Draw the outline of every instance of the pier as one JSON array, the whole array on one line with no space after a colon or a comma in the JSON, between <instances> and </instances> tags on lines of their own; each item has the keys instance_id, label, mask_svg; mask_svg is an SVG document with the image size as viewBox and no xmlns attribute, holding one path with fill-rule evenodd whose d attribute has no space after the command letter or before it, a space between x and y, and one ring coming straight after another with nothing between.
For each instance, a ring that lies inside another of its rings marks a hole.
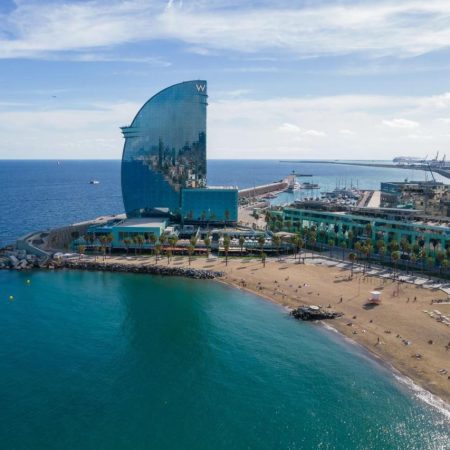
<instances>
[{"instance_id":1,"label":"pier","mask_svg":"<svg viewBox=\"0 0 450 450\"><path fill-rule=\"evenodd\" d=\"M426 164L416 164L412 165L408 164L394 164L386 163L356 162L334 161L322 160L324 161L316 160L311 161L309 160L280 160L281 163L292 163L315 164L326 164L347 165L358 166L387 168L417 170L427 171L431 171L440 175L450 180L450 169L434 167Z\"/></svg>"},{"instance_id":2,"label":"pier","mask_svg":"<svg viewBox=\"0 0 450 450\"><path fill-rule=\"evenodd\" d=\"M285 180L267 184L239 190L239 199L247 198L251 198L263 195L268 193L281 191L285 190L288 186L288 182Z\"/></svg>"}]
</instances>

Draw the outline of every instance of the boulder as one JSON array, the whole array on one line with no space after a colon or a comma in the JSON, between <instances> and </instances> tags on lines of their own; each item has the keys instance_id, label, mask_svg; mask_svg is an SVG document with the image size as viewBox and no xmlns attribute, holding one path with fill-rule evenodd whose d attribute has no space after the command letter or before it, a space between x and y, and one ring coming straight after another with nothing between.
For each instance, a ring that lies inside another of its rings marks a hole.
<instances>
[{"instance_id":1,"label":"boulder","mask_svg":"<svg viewBox=\"0 0 450 450\"><path fill-rule=\"evenodd\" d=\"M9 260L12 267L16 267L19 263L19 260L15 255L11 254L10 256L9 254Z\"/></svg>"},{"instance_id":2,"label":"boulder","mask_svg":"<svg viewBox=\"0 0 450 450\"><path fill-rule=\"evenodd\" d=\"M322 310L322 308L317 306L309 306L305 305L295 309L290 313L293 317L299 320L307 321L324 320L332 319L343 316L343 313L334 311L326 310Z\"/></svg>"}]
</instances>

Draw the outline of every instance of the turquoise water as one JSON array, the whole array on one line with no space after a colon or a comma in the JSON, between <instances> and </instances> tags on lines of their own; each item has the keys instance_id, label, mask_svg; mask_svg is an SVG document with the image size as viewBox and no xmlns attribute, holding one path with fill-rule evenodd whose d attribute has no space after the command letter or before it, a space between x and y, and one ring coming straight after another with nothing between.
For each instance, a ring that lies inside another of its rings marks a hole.
<instances>
[{"instance_id":1,"label":"turquoise water","mask_svg":"<svg viewBox=\"0 0 450 450\"><path fill-rule=\"evenodd\" d=\"M252 295L212 282L133 275L67 271L26 273L0 272L0 446L6 449L296 449L304 448L341 449L442 449L450 447L450 430L447 418L437 410L418 400L408 388L356 346L350 345L322 327L295 321L279 308Z\"/></svg>"}]
</instances>

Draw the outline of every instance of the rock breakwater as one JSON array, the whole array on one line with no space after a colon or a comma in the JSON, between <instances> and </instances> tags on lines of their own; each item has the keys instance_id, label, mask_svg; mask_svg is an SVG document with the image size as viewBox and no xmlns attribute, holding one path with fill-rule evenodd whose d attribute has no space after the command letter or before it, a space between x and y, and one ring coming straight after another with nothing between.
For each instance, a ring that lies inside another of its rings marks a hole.
<instances>
[{"instance_id":1,"label":"rock breakwater","mask_svg":"<svg viewBox=\"0 0 450 450\"><path fill-rule=\"evenodd\" d=\"M212 279L223 276L223 272L213 271L182 267L173 267L153 265L137 265L114 263L106 264L101 262L81 261L65 261L61 267L78 270L99 271L135 273L168 276L177 276L198 279Z\"/></svg>"},{"instance_id":2,"label":"rock breakwater","mask_svg":"<svg viewBox=\"0 0 450 450\"><path fill-rule=\"evenodd\" d=\"M64 268L78 270L137 273L166 276L177 276L198 279L212 279L223 276L223 272L205 270L186 267L170 267L162 265L146 265L137 263L133 264L116 263L106 261L102 262L85 260L66 259L58 256L53 258L45 257L37 257L34 255L28 255L24 250L14 251L7 250L0 254L0 269L17 270L44 269L62 269Z\"/></svg>"},{"instance_id":3,"label":"rock breakwater","mask_svg":"<svg viewBox=\"0 0 450 450\"><path fill-rule=\"evenodd\" d=\"M307 321L322 320L334 319L335 318L340 317L344 314L339 312L333 311L327 311L318 306L302 306L291 311L291 315L295 318L299 320Z\"/></svg>"}]
</instances>

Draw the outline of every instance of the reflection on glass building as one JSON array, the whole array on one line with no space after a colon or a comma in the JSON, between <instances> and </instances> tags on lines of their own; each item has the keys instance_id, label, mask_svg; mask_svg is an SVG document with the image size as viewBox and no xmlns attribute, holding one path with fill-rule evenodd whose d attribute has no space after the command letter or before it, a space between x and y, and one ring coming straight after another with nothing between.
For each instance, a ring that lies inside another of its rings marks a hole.
<instances>
[{"instance_id":1,"label":"reflection on glass building","mask_svg":"<svg viewBox=\"0 0 450 450\"><path fill-rule=\"evenodd\" d=\"M125 210L129 217L160 214L163 210L178 215L181 210L181 189L206 188L206 127L207 83L203 80L195 80L177 84L162 90L145 103L129 126L121 128L125 139L122 162L122 191Z\"/></svg>"}]
</instances>

